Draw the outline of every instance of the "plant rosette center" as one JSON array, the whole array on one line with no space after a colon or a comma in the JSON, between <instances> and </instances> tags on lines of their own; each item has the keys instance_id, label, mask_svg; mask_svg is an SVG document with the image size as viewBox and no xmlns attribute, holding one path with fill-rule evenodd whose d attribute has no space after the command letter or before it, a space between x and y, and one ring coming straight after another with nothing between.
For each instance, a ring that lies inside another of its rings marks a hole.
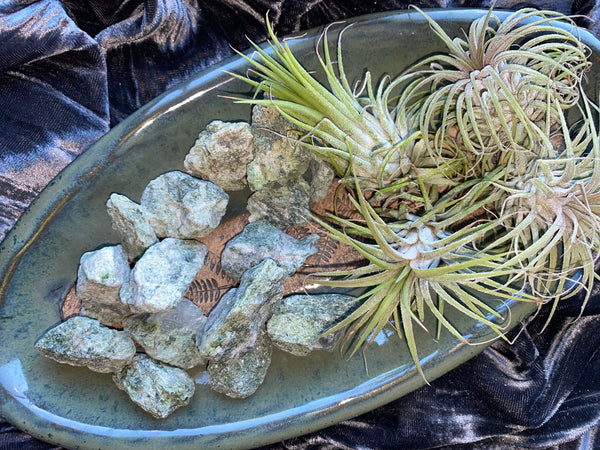
<instances>
[{"instance_id":1,"label":"plant rosette center","mask_svg":"<svg viewBox=\"0 0 600 450\"><path fill-rule=\"evenodd\" d=\"M401 230L398 234L398 245L396 249L400 258L405 260L410 264L411 268L418 269L426 269L438 267L441 258L430 256L434 252L440 240L448 236L447 233L435 229L435 227L427 225L419 228L411 228L407 230Z\"/></svg>"},{"instance_id":2,"label":"plant rosette center","mask_svg":"<svg viewBox=\"0 0 600 450\"><path fill-rule=\"evenodd\" d=\"M583 182L570 183L566 186L561 184L550 186L541 178L534 178L521 185L522 194L517 194L520 198L518 211L532 211L547 224L551 224L558 218L563 218L563 226L572 231L574 224L564 218L575 216L575 208L578 204L584 211L588 209L579 197L584 193L585 189Z\"/></svg>"}]
</instances>

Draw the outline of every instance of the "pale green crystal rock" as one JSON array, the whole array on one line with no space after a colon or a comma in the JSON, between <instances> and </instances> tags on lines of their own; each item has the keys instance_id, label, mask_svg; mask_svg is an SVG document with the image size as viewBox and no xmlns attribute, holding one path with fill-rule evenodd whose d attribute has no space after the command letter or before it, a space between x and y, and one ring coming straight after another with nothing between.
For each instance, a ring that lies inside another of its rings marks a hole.
<instances>
[{"instance_id":1,"label":"pale green crystal rock","mask_svg":"<svg viewBox=\"0 0 600 450\"><path fill-rule=\"evenodd\" d=\"M118 371L132 360L136 352L135 345L127 334L104 326L97 320L81 316L75 316L62 323L46 332L43 337L36 342L35 348L44 355L60 363L64 363L74 366L84 366L96 372L108 373Z\"/></svg>"},{"instance_id":2,"label":"pale green crystal rock","mask_svg":"<svg viewBox=\"0 0 600 450\"><path fill-rule=\"evenodd\" d=\"M263 382L271 361L272 349L271 343L267 335L264 332L259 335L254 346L244 354L234 359L229 359L218 362L210 362L207 370L209 382L212 389L223 394L233 398L246 398L255 393Z\"/></svg>"},{"instance_id":3,"label":"pale green crystal rock","mask_svg":"<svg viewBox=\"0 0 600 450\"><path fill-rule=\"evenodd\" d=\"M324 198L328 192L330 187L334 180L335 172L332 166L315 155L311 155L311 159L308 172L306 174L309 182L310 196L310 202L314 203L318 202Z\"/></svg>"},{"instance_id":4,"label":"pale green crystal rock","mask_svg":"<svg viewBox=\"0 0 600 450\"><path fill-rule=\"evenodd\" d=\"M76 288L76 293L82 304L82 314L94 318L107 325L118 322L131 313L129 306L121 301L119 293L122 286L128 279L130 275L130 268L127 257L121 245L103 247L95 251L84 253L80 259Z\"/></svg>"},{"instance_id":5,"label":"pale green crystal rock","mask_svg":"<svg viewBox=\"0 0 600 450\"><path fill-rule=\"evenodd\" d=\"M248 224L243 231L228 242L221 255L221 266L228 276L238 282L245 271L265 259L270 258L287 270L288 275L292 275L304 262L307 258L318 251L317 241L320 239L318 234L310 234L300 239L296 239L282 231L264 219Z\"/></svg>"},{"instance_id":6,"label":"pale green crystal rock","mask_svg":"<svg viewBox=\"0 0 600 450\"><path fill-rule=\"evenodd\" d=\"M306 356L314 350L324 349L328 350L333 349L340 337L340 332L323 335L330 327L339 322L356 306L355 297L339 294L320 294L316 295L294 295L283 298L273 315L267 323L267 331L274 345L287 352L300 356Z\"/></svg>"},{"instance_id":7,"label":"pale green crystal rock","mask_svg":"<svg viewBox=\"0 0 600 450\"><path fill-rule=\"evenodd\" d=\"M254 154L253 136L248 122L224 122L216 120L207 125L206 129L201 132L194 145L186 156L184 163L186 171L192 175L214 183L228 191L235 191L244 189L247 184L246 175L246 165L252 161Z\"/></svg>"},{"instance_id":8,"label":"pale green crystal rock","mask_svg":"<svg viewBox=\"0 0 600 450\"><path fill-rule=\"evenodd\" d=\"M207 252L206 246L195 240L184 240L173 238L166 238L148 249L135 265L131 272L129 285L122 288L122 300L131 304L132 311L137 313L148 312L160 312L176 307L183 298L191 283L202 266Z\"/></svg>"},{"instance_id":9,"label":"pale green crystal rock","mask_svg":"<svg viewBox=\"0 0 600 450\"><path fill-rule=\"evenodd\" d=\"M267 259L245 272L238 288L228 291L209 315L208 319L203 332L198 334L197 341L201 354L211 361L220 361L228 359L234 359L242 355L254 346L264 324L271 315L277 303L284 296L283 280L287 277L286 270L270 259Z\"/></svg>"},{"instance_id":10,"label":"pale green crystal rock","mask_svg":"<svg viewBox=\"0 0 600 450\"><path fill-rule=\"evenodd\" d=\"M113 374L113 379L117 386L128 394L132 401L156 418L161 419L165 418L179 408L189 403L195 391L195 384L193 379L186 371L152 360L149 356L142 354L137 354L131 362L117 373Z\"/></svg>"},{"instance_id":11,"label":"pale green crystal rock","mask_svg":"<svg viewBox=\"0 0 600 450\"><path fill-rule=\"evenodd\" d=\"M288 180L287 184L271 184L252 194L249 198L247 204L247 209L250 214L249 220L252 222L262 219L266 219L275 226L282 228L295 225L306 225L310 220L310 188L308 183L302 178Z\"/></svg>"},{"instance_id":12,"label":"pale green crystal rock","mask_svg":"<svg viewBox=\"0 0 600 450\"><path fill-rule=\"evenodd\" d=\"M198 306L184 298L176 307L170 310L153 314L145 313L132 315L123 320L123 328L145 351L148 355L157 360L178 367L186 369L204 365L206 361L200 354L194 337L202 330L207 319Z\"/></svg>"},{"instance_id":13,"label":"pale green crystal rock","mask_svg":"<svg viewBox=\"0 0 600 450\"><path fill-rule=\"evenodd\" d=\"M177 171L172 171L161 175L150 182L146 187L141 197L141 205L148 216L149 221L158 237L173 237L183 239L190 239L202 237L207 235L218 226L226 210L229 198L225 191L213 183L197 179L185 173Z\"/></svg>"},{"instance_id":14,"label":"pale green crystal rock","mask_svg":"<svg viewBox=\"0 0 600 450\"><path fill-rule=\"evenodd\" d=\"M112 228L118 233L125 252L131 261L137 260L144 252L149 247L158 241L157 237L152 227L149 222L146 214L141 206L123 195L119 194L113 193L107 202L107 210L112 222Z\"/></svg>"},{"instance_id":15,"label":"pale green crystal rock","mask_svg":"<svg viewBox=\"0 0 600 450\"><path fill-rule=\"evenodd\" d=\"M274 183L284 184L291 178L299 178L306 172L310 159L310 152L300 145L296 145L294 136L289 134L294 127L288 120L281 116L276 109L260 106L254 106L252 112L252 133L254 137L255 158L247 167L249 185L251 190L256 191L264 188L268 185Z\"/></svg>"}]
</instances>

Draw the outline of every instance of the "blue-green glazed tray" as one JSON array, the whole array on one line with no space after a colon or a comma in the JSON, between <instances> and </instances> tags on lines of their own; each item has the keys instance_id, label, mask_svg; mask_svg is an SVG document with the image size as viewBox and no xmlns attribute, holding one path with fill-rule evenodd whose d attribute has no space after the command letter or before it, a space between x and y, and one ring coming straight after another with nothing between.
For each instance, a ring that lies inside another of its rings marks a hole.
<instances>
[{"instance_id":1,"label":"blue-green glazed tray","mask_svg":"<svg viewBox=\"0 0 600 450\"><path fill-rule=\"evenodd\" d=\"M276 351L265 382L253 397L235 401L210 390L202 373L194 373L198 385L192 403L163 420L154 419L131 402L113 383L110 375L55 363L34 351L34 342L61 320L61 303L75 280L80 255L105 244L119 242L109 223L104 205L111 192L120 192L137 201L145 185L156 176L169 170L182 170L184 157L205 125L213 120L250 120L250 109L222 97L228 93L248 91L238 81L232 81L225 71L243 73L249 68L239 56L194 77L152 101L107 134L72 163L44 190L0 245L0 415L19 428L40 439L69 448L250 448L304 434L364 413L422 386L424 381L415 368L405 343L385 330L367 350L349 360L338 352L317 352L307 357L296 357ZM334 35L351 22L342 39L345 66L349 79L357 80L368 67L375 78L386 74L395 75L417 59L442 48L422 16L416 11L365 16L334 26L328 31ZM472 343L468 345L445 332L437 342L424 332L416 330L424 374L431 381L482 351L495 336L485 327L457 315L450 319ZM471 21L483 15L485 10L429 10L430 15L452 33L468 28ZM300 60L311 69L319 67L314 51L321 30L314 30L288 43ZM513 328L534 311L536 306L525 302L498 306ZM242 194L232 197L229 217L243 212L246 202ZM580 36L592 48L594 68L598 66L597 41L583 30ZM597 68L588 78L593 96L597 94Z\"/></svg>"}]
</instances>

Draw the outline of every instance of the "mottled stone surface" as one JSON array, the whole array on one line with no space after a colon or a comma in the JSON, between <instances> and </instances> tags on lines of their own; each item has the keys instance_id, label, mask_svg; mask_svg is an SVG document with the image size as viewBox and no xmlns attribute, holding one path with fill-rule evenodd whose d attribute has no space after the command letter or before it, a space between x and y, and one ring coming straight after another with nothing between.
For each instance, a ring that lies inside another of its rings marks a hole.
<instances>
[{"instance_id":1,"label":"mottled stone surface","mask_svg":"<svg viewBox=\"0 0 600 450\"><path fill-rule=\"evenodd\" d=\"M132 401L156 418L161 419L165 418L179 408L188 404L195 392L195 383L191 376L183 370L155 361L143 354L137 354L131 363L117 373L113 374L113 379L117 386L128 394Z\"/></svg>"},{"instance_id":2,"label":"mottled stone surface","mask_svg":"<svg viewBox=\"0 0 600 450\"><path fill-rule=\"evenodd\" d=\"M121 301L119 294L122 285L127 282L130 274L130 268L127 257L121 245L104 247L95 251L84 253L80 260L76 289L76 293L82 304L82 312L87 316L97 319L108 326L117 322L130 313L130 307Z\"/></svg>"},{"instance_id":3,"label":"mottled stone surface","mask_svg":"<svg viewBox=\"0 0 600 450\"><path fill-rule=\"evenodd\" d=\"M183 172L173 171L161 175L150 182L146 187L141 198L141 203L157 236L162 237L174 237L182 239L190 239L206 236L219 225L220 221L226 210L228 200L228 196L223 189L210 182L197 179Z\"/></svg>"},{"instance_id":4,"label":"mottled stone surface","mask_svg":"<svg viewBox=\"0 0 600 450\"><path fill-rule=\"evenodd\" d=\"M122 288L121 300L131 304L132 312L158 312L174 308L180 302L203 263L207 252L206 246L194 240L184 240L172 238L166 238L148 249L131 270L129 285Z\"/></svg>"},{"instance_id":5,"label":"mottled stone surface","mask_svg":"<svg viewBox=\"0 0 600 450\"><path fill-rule=\"evenodd\" d=\"M321 349L330 350L335 346L340 336L339 332L321 336L326 330L339 322L353 309L357 306L352 296L337 294L321 294L319 295L294 295L286 297L279 303L276 310L267 324L267 331L274 345L287 352L300 356L305 356L314 350Z\"/></svg>"},{"instance_id":6,"label":"mottled stone surface","mask_svg":"<svg viewBox=\"0 0 600 450\"><path fill-rule=\"evenodd\" d=\"M272 345L266 333L261 333L257 339L254 347L240 357L220 362L213 362L209 363L207 371L210 385L212 389L233 398L245 398L255 393L263 382L269 367L271 361L272 349Z\"/></svg>"},{"instance_id":7,"label":"mottled stone surface","mask_svg":"<svg viewBox=\"0 0 600 450\"><path fill-rule=\"evenodd\" d=\"M288 120L281 116L276 109L258 105L253 108L252 115L252 132L254 136L255 158L247 167L248 179L248 184L251 190L256 191L264 188L268 185L274 183L285 184L289 178L297 178L307 171L310 158L310 152L296 143L297 134L293 133L294 126Z\"/></svg>"},{"instance_id":8,"label":"mottled stone surface","mask_svg":"<svg viewBox=\"0 0 600 450\"><path fill-rule=\"evenodd\" d=\"M233 280L239 281L245 271L265 259L270 258L286 269L288 275L292 275L304 262L308 256L315 254L318 250L317 242L320 237L316 234L308 235L300 239L296 239L282 231L265 220L258 221L248 224L241 233L228 242L221 255L221 265L223 269Z\"/></svg>"},{"instance_id":9,"label":"mottled stone surface","mask_svg":"<svg viewBox=\"0 0 600 450\"><path fill-rule=\"evenodd\" d=\"M326 195L334 177L334 171L331 165L315 155L298 143L298 138L302 136L302 132L298 133L297 129L274 108L257 105L253 108L251 129L254 136L255 158L247 167L249 187L254 193L248 201L248 210L251 214L250 221L255 221L264 218L281 228L293 225L306 225L309 220L309 202L318 202Z\"/></svg>"},{"instance_id":10,"label":"mottled stone surface","mask_svg":"<svg viewBox=\"0 0 600 450\"><path fill-rule=\"evenodd\" d=\"M186 156L184 164L185 169L192 175L212 182L229 192L244 189L247 184L246 175L246 165L252 161L254 154L253 136L248 123L244 122L224 122L216 120L208 124L205 130L201 132L194 145Z\"/></svg>"},{"instance_id":11,"label":"mottled stone surface","mask_svg":"<svg viewBox=\"0 0 600 450\"><path fill-rule=\"evenodd\" d=\"M217 361L237 358L253 347L265 322L271 315L277 303L282 297L284 291L283 281L286 277L286 270L269 258L245 272L238 288L228 291L209 315L204 331L197 336L197 341L201 354L211 361Z\"/></svg>"},{"instance_id":12,"label":"mottled stone surface","mask_svg":"<svg viewBox=\"0 0 600 450\"><path fill-rule=\"evenodd\" d=\"M249 221L253 222L264 218L274 225L280 228L295 225L306 225L310 220L310 212L309 208L310 196L310 189L308 183L302 178L291 180L286 184L282 185L278 184L272 184L252 194L248 199L247 208L250 213Z\"/></svg>"},{"instance_id":13,"label":"mottled stone surface","mask_svg":"<svg viewBox=\"0 0 600 450\"><path fill-rule=\"evenodd\" d=\"M309 166L309 169L307 173L307 177L309 184L309 188L310 202L316 203L323 199L327 194L330 187L334 180L335 172L332 166L315 155L312 155Z\"/></svg>"},{"instance_id":14,"label":"mottled stone surface","mask_svg":"<svg viewBox=\"0 0 600 450\"><path fill-rule=\"evenodd\" d=\"M141 345L147 354L156 360L184 369L188 369L205 364L206 360L201 356L196 343L196 334L201 332L207 319L198 306L184 298L176 307L170 310L154 314L146 313L132 315L123 320L123 328L125 332L129 333L136 342Z\"/></svg>"},{"instance_id":15,"label":"mottled stone surface","mask_svg":"<svg viewBox=\"0 0 600 450\"><path fill-rule=\"evenodd\" d=\"M136 352L135 345L126 333L103 326L98 320L81 316L75 316L62 323L46 332L44 336L35 344L35 348L46 356L60 363L64 363L75 366L85 366L96 372L108 373L118 371L132 360Z\"/></svg>"},{"instance_id":16,"label":"mottled stone surface","mask_svg":"<svg viewBox=\"0 0 600 450\"><path fill-rule=\"evenodd\" d=\"M106 205L108 214L111 218L112 228L118 233L125 252L129 259L133 261L140 257L146 249L158 241L157 237L152 227L149 222L146 214L140 205L121 194L112 193Z\"/></svg>"}]
</instances>

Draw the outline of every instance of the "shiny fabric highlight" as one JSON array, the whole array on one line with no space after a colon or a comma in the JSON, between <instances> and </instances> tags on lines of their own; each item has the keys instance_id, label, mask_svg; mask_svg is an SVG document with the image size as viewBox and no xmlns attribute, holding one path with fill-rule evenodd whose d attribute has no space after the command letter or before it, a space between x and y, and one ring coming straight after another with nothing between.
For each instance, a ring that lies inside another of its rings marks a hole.
<instances>
[{"instance_id":1,"label":"shiny fabric highlight","mask_svg":"<svg viewBox=\"0 0 600 450\"><path fill-rule=\"evenodd\" d=\"M0 0L0 241L37 194L58 172L112 127L147 102L184 79L232 55L232 47L242 50L248 47L246 36L259 43L265 38L264 16L268 13L279 36L362 14L406 8L411 2L421 7L490 7L491 1L444 0L367 2L360 0L96 0L34 1ZM600 289L598 285L582 314L582 296L562 301L555 315L545 328L549 308L544 308L521 329L511 335L512 346L500 340L478 356L425 387L369 413L311 434L264 447L268 449L359 449L412 448L485 449L532 448L588 449L600 447ZM600 11L596 2L587 0L523 2L512 0L497 0L496 8L515 9L526 5L552 9L568 14L588 15L575 20L600 37ZM23 434L0 419L0 449L38 449L56 448Z\"/></svg>"}]
</instances>

